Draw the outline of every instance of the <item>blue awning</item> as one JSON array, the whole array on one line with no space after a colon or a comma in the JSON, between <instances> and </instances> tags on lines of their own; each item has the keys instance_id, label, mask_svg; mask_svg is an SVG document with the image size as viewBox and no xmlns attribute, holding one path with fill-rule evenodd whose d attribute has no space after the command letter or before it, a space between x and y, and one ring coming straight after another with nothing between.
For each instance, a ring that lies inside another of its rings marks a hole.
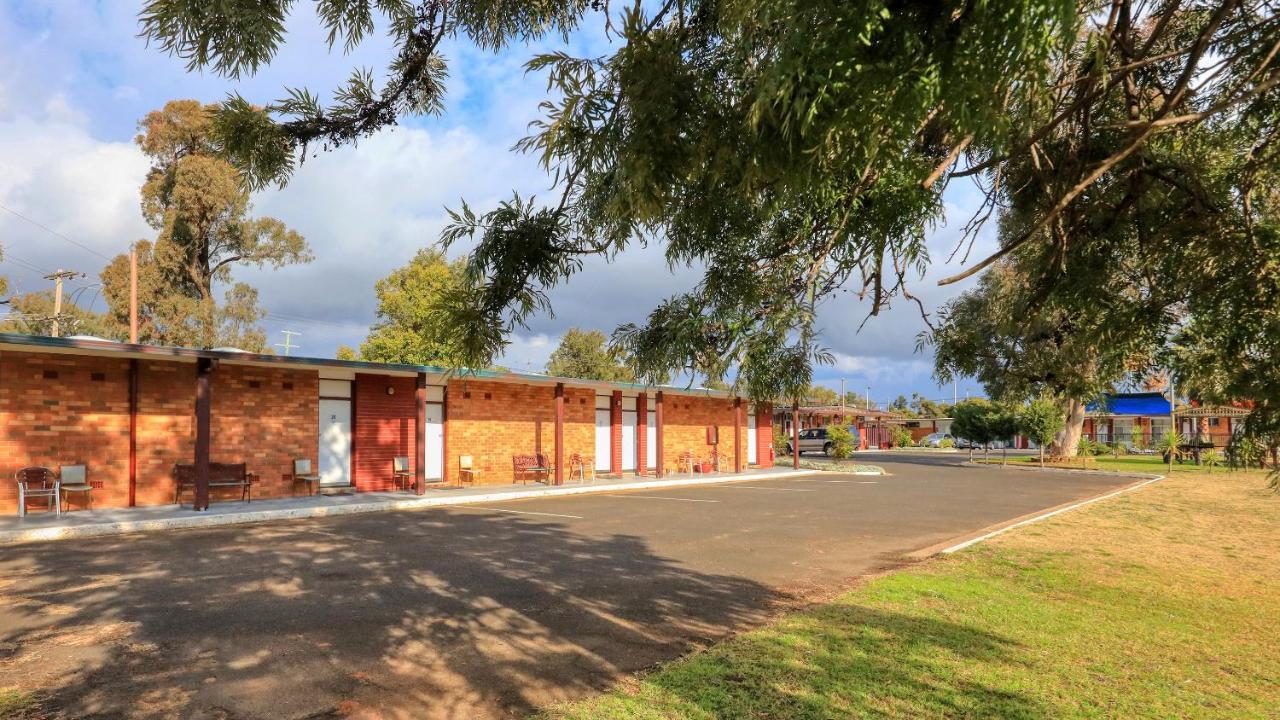
<instances>
[{"instance_id":1,"label":"blue awning","mask_svg":"<svg viewBox=\"0 0 1280 720\"><path fill-rule=\"evenodd\" d=\"M1086 408L1088 412L1118 415L1149 416L1168 416L1171 411L1169 400L1160 392L1145 392L1143 393L1126 393L1106 394L1100 399L1088 404Z\"/></svg>"}]
</instances>

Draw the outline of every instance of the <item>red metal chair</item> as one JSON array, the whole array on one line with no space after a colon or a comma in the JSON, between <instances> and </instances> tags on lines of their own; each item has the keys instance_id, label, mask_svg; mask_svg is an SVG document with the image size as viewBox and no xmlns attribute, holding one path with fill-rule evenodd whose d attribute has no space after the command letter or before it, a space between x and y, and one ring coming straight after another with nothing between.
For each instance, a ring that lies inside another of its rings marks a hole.
<instances>
[{"instance_id":1,"label":"red metal chair","mask_svg":"<svg viewBox=\"0 0 1280 720\"><path fill-rule=\"evenodd\" d=\"M60 482L50 468L36 466L30 466L19 469L15 474L18 490L18 511L19 517L25 517L27 498L42 497L47 499L50 508L59 516L61 511Z\"/></svg>"}]
</instances>

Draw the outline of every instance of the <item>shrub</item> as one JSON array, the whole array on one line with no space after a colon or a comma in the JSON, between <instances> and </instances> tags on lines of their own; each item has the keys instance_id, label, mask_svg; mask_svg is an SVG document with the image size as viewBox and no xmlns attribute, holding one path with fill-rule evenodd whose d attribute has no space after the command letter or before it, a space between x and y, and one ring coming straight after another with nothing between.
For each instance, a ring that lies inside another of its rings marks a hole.
<instances>
[{"instance_id":1,"label":"shrub","mask_svg":"<svg viewBox=\"0 0 1280 720\"><path fill-rule=\"evenodd\" d=\"M939 443L939 447L943 449L951 449L955 447L955 441L951 438L943 438Z\"/></svg>"},{"instance_id":2,"label":"shrub","mask_svg":"<svg viewBox=\"0 0 1280 720\"><path fill-rule=\"evenodd\" d=\"M1209 449L1201 454L1201 463L1208 468L1208 472L1211 474L1214 468L1222 463L1222 456L1214 449Z\"/></svg>"},{"instance_id":3,"label":"shrub","mask_svg":"<svg viewBox=\"0 0 1280 720\"><path fill-rule=\"evenodd\" d=\"M890 439L893 446L898 447L909 447L913 445L913 439L910 430L903 426L893 426L890 431Z\"/></svg>"},{"instance_id":4,"label":"shrub","mask_svg":"<svg viewBox=\"0 0 1280 720\"><path fill-rule=\"evenodd\" d=\"M776 424L773 428L773 447L777 455L787 455L787 447L791 437L784 427Z\"/></svg>"},{"instance_id":5,"label":"shrub","mask_svg":"<svg viewBox=\"0 0 1280 720\"><path fill-rule=\"evenodd\" d=\"M827 439L830 444L829 456L840 459L851 457L855 447L853 434L847 426L839 425L827 426Z\"/></svg>"}]
</instances>

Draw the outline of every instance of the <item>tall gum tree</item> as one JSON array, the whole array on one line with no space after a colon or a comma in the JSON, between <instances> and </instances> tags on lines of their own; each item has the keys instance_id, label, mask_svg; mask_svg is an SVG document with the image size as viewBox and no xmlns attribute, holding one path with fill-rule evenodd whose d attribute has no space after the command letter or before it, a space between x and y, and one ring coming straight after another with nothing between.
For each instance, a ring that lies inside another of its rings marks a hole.
<instances>
[{"instance_id":1,"label":"tall gum tree","mask_svg":"<svg viewBox=\"0 0 1280 720\"><path fill-rule=\"evenodd\" d=\"M140 337L144 342L205 347L232 345L252 350L265 349L265 335L255 326L262 316L255 288L232 280L233 267L245 265L280 267L313 259L305 239L275 218L251 216L250 192L242 173L225 156L214 135L213 124L217 107L192 100L173 100L142 118L136 142L153 163L140 192L143 216L157 234L154 241L139 243ZM128 254L116 257L101 275L111 314L120 322L128 323ZM217 285L228 285L220 304L216 296Z\"/></svg>"}]
</instances>

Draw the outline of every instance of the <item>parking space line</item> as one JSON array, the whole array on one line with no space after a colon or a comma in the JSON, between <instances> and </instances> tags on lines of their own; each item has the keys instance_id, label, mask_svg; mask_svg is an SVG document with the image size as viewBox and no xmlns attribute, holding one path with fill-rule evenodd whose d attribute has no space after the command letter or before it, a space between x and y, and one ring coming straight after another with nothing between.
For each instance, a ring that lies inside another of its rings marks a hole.
<instances>
[{"instance_id":1,"label":"parking space line","mask_svg":"<svg viewBox=\"0 0 1280 720\"><path fill-rule=\"evenodd\" d=\"M494 512L529 515L557 517L576 519L585 519L581 516L541 512L525 511L511 510L481 506L478 505L473 507Z\"/></svg>"},{"instance_id":2,"label":"parking space line","mask_svg":"<svg viewBox=\"0 0 1280 720\"><path fill-rule=\"evenodd\" d=\"M622 498L651 499L703 503L719 503L719 500L682 498L676 497L624 494L609 495L609 497Z\"/></svg>"},{"instance_id":3,"label":"parking space line","mask_svg":"<svg viewBox=\"0 0 1280 720\"><path fill-rule=\"evenodd\" d=\"M726 484L720 487L723 489L742 489L765 490L789 492L818 492L814 489L788 488L781 488L754 486L746 486L735 484Z\"/></svg>"}]
</instances>

